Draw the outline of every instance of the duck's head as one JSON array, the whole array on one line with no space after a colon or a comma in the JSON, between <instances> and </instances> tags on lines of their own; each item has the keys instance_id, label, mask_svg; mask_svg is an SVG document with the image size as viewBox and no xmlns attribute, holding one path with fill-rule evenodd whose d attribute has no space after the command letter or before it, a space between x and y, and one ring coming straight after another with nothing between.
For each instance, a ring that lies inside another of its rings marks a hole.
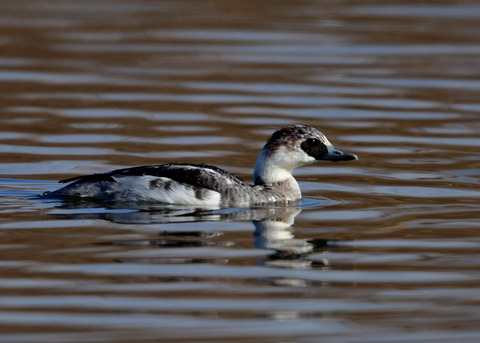
<instances>
[{"instance_id":1,"label":"duck's head","mask_svg":"<svg viewBox=\"0 0 480 343\"><path fill-rule=\"evenodd\" d=\"M257 161L254 173L255 183L271 183L280 181L293 171L295 168L321 161L332 161L334 162L356 160L359 158L354 154L346 153L336 149L334 147L322 133L313 127L301 125L288 126L274 132L263 148Z\"/></svg>"}]
</instances>

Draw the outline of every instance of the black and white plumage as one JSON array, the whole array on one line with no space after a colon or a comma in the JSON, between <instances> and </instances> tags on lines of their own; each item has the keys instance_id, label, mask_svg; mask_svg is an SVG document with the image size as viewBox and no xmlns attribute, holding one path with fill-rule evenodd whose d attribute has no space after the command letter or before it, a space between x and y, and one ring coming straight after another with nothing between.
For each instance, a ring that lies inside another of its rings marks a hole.
<instances>
[{"instance_id":1,"label":"black and white plumage","mask_svg":"<svg viewBox=\"0 0 480 343\"><path fill-rule=\"evenodd\" d=\"M70 199L85 198L119 202L150 202L170 204L215 207L219 208L264 206L269 204L286 205L301 198L300 188L291 173L295 168L324 160L331 161L340 161L357 160L357 155L342 152L335 149L321 132L312 127L299 125L282 128L273 134L262 149L256 163L254 173L254 185L250 185L234 175L220 168L205 164L174 163L119 169L106 173L81 176L59 181L63 183L72 182L71 184L53 192L46 193L45 196Z\"/></svg>"}]
</instances>

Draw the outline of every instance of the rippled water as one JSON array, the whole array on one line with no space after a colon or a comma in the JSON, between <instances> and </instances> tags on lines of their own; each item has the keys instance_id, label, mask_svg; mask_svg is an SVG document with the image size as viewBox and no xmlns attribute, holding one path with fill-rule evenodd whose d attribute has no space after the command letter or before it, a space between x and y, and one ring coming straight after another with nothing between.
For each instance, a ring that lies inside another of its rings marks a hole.
<instances>
[{"instance_id":1,"label":"rippled water","mask_svg":"<svg viewBox=\"0 0 480 343\"><path fill-rule=\"evenodd\" d=\"M411 342L478 342L480 313L480 154L480 6L473 1L398 2L300 1L285 3L270 1L43 1L19 0L0 2L0 342ZM58 188L57 179L129 166L180 161L216 164L250 181L256 156L269 135L280 126L299 123L312 125L322 130L339 149L358 154L361 160L342 164L324 163L297 170L296 176L304 193L301 206L281 209L239 209L204 211L178 207L111 208L81 204L77 206L35 199L34 195Z\"/></svg>"}]
</instances>

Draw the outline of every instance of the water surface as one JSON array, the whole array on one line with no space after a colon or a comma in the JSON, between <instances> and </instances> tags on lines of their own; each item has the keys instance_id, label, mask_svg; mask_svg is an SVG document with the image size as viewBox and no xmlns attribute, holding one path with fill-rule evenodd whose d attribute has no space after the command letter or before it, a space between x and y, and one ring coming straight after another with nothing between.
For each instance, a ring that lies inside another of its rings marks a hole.
<instances>
[{"instance_id":1,"label":"water surface","mask_svg":"<svg viewBox=\"0 0 480 343\"><path fill-rule=\"evenodd\" d=\"M203 342L222 341L253 342L479 342L480 162L479 152L480 78L480 6L470 1L442 1L430 4L401 1L395 3L303 0L284 4L271 1L85 1L79 2L15 0L0 3L0 276L0 342ZM321 129L339 149L358 154L360 161L314 165L295 171L304 196L300 205L288 208L207 210L155 205L131 207L63 203L35 199L35 195L58 188L57 179L137 165L174 162L208 163L220 166L251 182L255 158L268 136L280 126L305 123Z\"/></svg>"}]
</instances>

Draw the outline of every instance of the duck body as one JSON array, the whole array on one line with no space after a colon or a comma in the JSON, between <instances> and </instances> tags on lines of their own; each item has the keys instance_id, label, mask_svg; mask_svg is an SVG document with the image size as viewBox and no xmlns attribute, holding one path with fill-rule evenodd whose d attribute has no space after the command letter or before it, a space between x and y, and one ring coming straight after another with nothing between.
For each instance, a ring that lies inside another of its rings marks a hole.
<instances>
[{"instance_id":1,"label":"duck body","mask_svg":"<svg viewBox=\"0 0 480 343\"><path fill-rule=\"evenodd\" d=\"M148 202L218 208L239 207L258 207L272 204L280 206L284 206L301 198L301 192L298 183L292 175L293 168L323 160L337 161L358 159L355 155L341 152L335 149L319 131L309 126L296 125L284 128L275 132L265 145L256 162L254 174L254 184L250 185L236 176L220 168L206 164L172 163L119 169L105 173L80 176L60 181L64 183L71 182L70 184L56 191L45 193L44 196L68 199L95 199L103 201L124 202Z\"/></svg>"},{"instance_id":2,"label":"duck body","mask_svg":"<svg viewBox=\"0 0 480 343\"><path fill-rule=\"evenodd\" d=\"M281 192L276 185L250 185L234 175L220 168L205 164L172 163L168 164L135 167L115 170L107 173L81 176L61 181L62 182L74 182L49 194L50 196L70 198L83 198L96 199L104 201L151 202L183 205L217 207L221 208L232 207L259 206L271 203L286 204L301 197L297 184L290 189L282 188Z\"/></svg>"}]
</instances>

